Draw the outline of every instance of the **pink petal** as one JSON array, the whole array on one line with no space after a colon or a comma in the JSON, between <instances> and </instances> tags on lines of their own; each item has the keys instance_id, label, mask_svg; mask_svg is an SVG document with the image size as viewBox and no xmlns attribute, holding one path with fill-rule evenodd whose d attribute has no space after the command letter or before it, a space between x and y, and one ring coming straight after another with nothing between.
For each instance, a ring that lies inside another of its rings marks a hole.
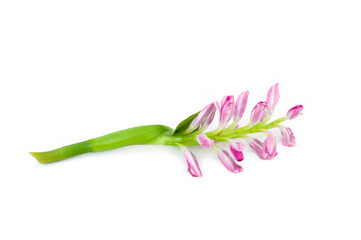
<instances>
[{"instance_id":1,"label":"pink petal","mask_svg":"<svg viewBox=\"0 0 361 240\"><path fill-rule=\"evenodd\" d=\"M204 134L201 134L197 136L197 140L200 145L205 148L209 148L213 146L215 143L215 141L209 138Z\"/></svg>"},{"instance_id":2,"label":"pink petal","mask_svg":"<svg viewBox=\"0 0 361 240\"><path fill-rule=\"evenodd\" d=\"M217 112L216 108L213 108L212 112L210 113L208 118L207 121L206 121L202 124L200 129L199 130L200 133L204 132L210 125L212 122L215 116L216 110Z\"/></svg>"},{"instance_id":3,"label":"pink petal","mask_svg":"<svg viewBox=\"0 0 361 240\"><path fill-rule=\"evenodd\" d=\"M216 104L212 103L208 105L203 109L200 112L193 120L189 126L187 130L188 133L193 131L204 124L208 122L209 122L209 118L212 117L211 121L212 120L213 120L215 112L215 105Z\"/></svg>"},{"instance_id":4,"label":"pink petal","mask_svg":"<svg viewBox=\"0 0 361 240\"><path fill-rule=\"evenodd\" d=\"M242 161L244 160L244 156L242 151L238 151L230 147L230 150L233 155L237 161Z\"/></svg>"},{"instance_id":5,"label":"pink petal","mask_svg":"<svg viewBox=\"0 0 361 240\"><path fill-rule=\"evenodd\" d=\"M233 140L230 140L229 143L230 147L236 150L237 151L244 151L245 145L241 142Z\"/></svg>"},{"instance_id":6,"label":"pink petal","mask_svg":"<svg viewBox=\"0 0 361 240\"><path fill-rule=\"evenodd\" d=\"M257 139L252 139L248 141L248 142L250 146L257 154L260 158L263 158L264 157L263 150L263 143Z\"/></svg>"},{"instance_id":7,"label":"pink petal","mask_svg":"<svg viewBox=\"0 0 361 240\"><path fill-rule=\"evenodd\" d=\"M271 158L275 157L278 153L277 152L276 145L276 140L275 136L271 133L270 132L267 136L267 137L264 144L264 152Z\"/></svg>"},{"instance_id":8,"label":"pink petal","mask_svg":"<svg viewBox=\"0 0 361 240\"><path fill-rule=\"evenodd\" d=\"M185 158L188 165L188 170L193 177L201 177L202 175L202 173L199 167L198 162L196 158L192 152L188 149L185 147L183 147L183 153Z\"/></svg>"},{"instance_id":9,"label":"pink petal","mask_svg":"<svg viewBox=\"0 0 361 240\"><path fill-rule=\"evenodd\" d=\"M221 101L221 106L223 107L226 102L230 101L234 101L234 97L231 95L226 95L228 96L224 96Z\"/></svg>"},{"instance_id":10,"label":"pink petal","mask_svg":"<svg viewBox=\"0 0 361 240\"><path fill-rule=\"evenodd\" d=\"M295 138L293 133L291 129L287 127L288 128L281 128L282 139L282 143L284 146L291 147L295 146L296 144Z\"/></svg>"},{"instance_id":11,"label":"pink petal","mask_svg":"<svg viewBox=\"0 0 361 240\"><path fill-rule=\"evenodd\" d=\"M217 150L218 157L224 166L230 171L234 173L238 173L242 171L243 170L241 166L237 164L229 154L227 151L220 149Z\"/></svg>"},{"instance_id":12,"label":"pink petal","mask_svg":"<svg viewBox=\"0 0 361 240\"><path fill-rule=\"evenodd\" d=\"M221 108L218 102L216 101L214 101L214 103L218 111L221 112Z\"/></svg>"},{"instance_id":13,"label":"pink petal","mask_svg":"<svg viewBox=\"0 0 361 240\"><path fill-rule=\"evenodd\" d=\"M262 101L258 103L257 103L255 107L253 109L251 113L251 123L255 124L259 122L263 121L267 114L267 103Z\"/></svg>"},{"instance_id":14,"label":"pink petal","mask_svg":"<svg viewBox=\"0 0 361 240\"><path fill-rule=\"evenodd\" d=\"M263 142L262 142L257 139L250 139L248 142L251 148L256 152L260 159L266 160L270 160L271 159L277 155L275 141L275 139L272 134L271 135L267 137L267 139Z\"/></svg>"},{"instance_id":15,"label":"pink petal","mask_svg":"<svg viewBox=\"0 0 361 240\"><path fill-rule=\"evenodd\" d=\"M220 125L222 129L229 121L232 117L234 109L234 100L233 96L225 96L222 100L222 104L220 114Z\"/></svg>"},{"instance_id":16,"label":"pink petal","mask_svg":"<svg viewBox=\"0 0 361 240\"><path fill-rule=\"evenodd\" d=\"M215 116L216 110L217 112L216 108L213 108L213 109L207 120L206 125L209 126L212 122Z\"/></svg>"},{"instance_id":17,"label":"pink petal","mask_svg":"<svg viewBox=\"0 0 361 240\"><path fill-rule=\"evenodd\" d=\"M287 113L287 117L291 120L295 118L300 115L303 109L303 105L298 105L290 109Z\"/></svg>"},{"instance_id":18,"label":"pink petal","mask_svg":"<svg viewBox=\"0 0 361 240\"><path fill-rule=\"evenodd\" d=\"M249 92L248 91L244 91L246 92L242 92L238 97L235 106L234 115L234 119L237 120L241 119L243 115L247 104Z\"/></svg>"},{"instance_id":19,"label":"pink petal","mask_svg":"<svg viewBox=\"0 0 361 240\"><path fill-rule=\"evenodd\" d=\"M269 90L267 94L267 101L268 111L272 113L279 100L280 96L279 92L278 83L274 84Z\"/></svg>"}]
</instances>

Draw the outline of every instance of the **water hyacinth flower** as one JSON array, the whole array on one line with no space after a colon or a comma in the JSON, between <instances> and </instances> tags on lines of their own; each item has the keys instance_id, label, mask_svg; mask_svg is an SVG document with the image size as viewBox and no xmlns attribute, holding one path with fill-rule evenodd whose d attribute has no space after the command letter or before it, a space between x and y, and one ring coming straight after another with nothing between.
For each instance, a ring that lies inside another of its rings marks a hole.
<instances>
[{"instance_id":1,"label":"water hyacinth flower","mask_svg":"<svg viewBox=\"0 0 361 240\"><path fill-rule=\"evenodd\" d=\"M251 113L250 122L244 126L240 126L239 121L243 116L247 105L249 92L245 91L240 94L235 103L233 95L228 95L222 98L221 103L215 102L209 104L200 111L192 115L185 119L174 129L164 125L149 125L134 127L66 146L53 150L45 152L31 152L30 154L34 157L41 163L49 163L58 161L82 154L96 152L105 151L132 145L162 145L179 147L182 151L187 164L188 172L194 177L201 177L202 173L195 155L189 150L187 146L200 146L211 150L215 150L215 154L226 168L228 170L233 173L239 173L243 170L242 166L236 163L244 160L245 145L241 141L247 142L260 158L266 160L272 159L277 156L277 142L275 134L269 130L277 128L281 131L283 145L289 147L295 146L295 138L293 133L290 128L280 125L283 121L294 119L302 113L303 105L298 105L290 109L286 115L269 122L279 100L279 93L278 84L274 84L268 91L266 101L261 101L256 104ZM217 129L212 131L206 131L214 120L217 110L219 113L219 125ZM255 133L265 134L265 140L263 141L251 136ZM228 144L229 151L223 149L218 145L222 142ZM232 123L229 122L233 119Z\"/></svg>"}]
</instances>

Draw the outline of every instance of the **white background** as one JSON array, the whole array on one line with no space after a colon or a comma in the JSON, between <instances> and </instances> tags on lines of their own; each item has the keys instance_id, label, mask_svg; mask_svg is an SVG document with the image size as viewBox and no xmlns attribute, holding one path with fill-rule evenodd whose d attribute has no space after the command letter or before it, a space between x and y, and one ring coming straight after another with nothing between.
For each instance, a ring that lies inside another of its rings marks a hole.
<instances>
[{"instance_id":1,"label":"white background","mask_svg":"<svg viewBox=\"0 0 361 240\"><path fill-rule=\"evenodd\" d=\"M31 1L1 0L0 5L0 104L1 108L0 143L0 239L7 239L304 239L361 239L360 174L360 87L356 85L361 79L361 7L359 1L82 1ZM305 107L303 116L288 123L296 136L297 146L293 148L278 146L278 156L272 161L262 161L249 149L245 152L244 171L239 174L228 173L211 150L192 148L199 161L203 174L201 179L192 178L187 172L185 162L179 149L161 146L136 146L100 153L88 154L53 164L42 165L29 155L28 151L44 151L137 125L162 124L175 127L179 121L226 94L236 95L245 90L250 90L249 104L245 116L245 123L254 104L265 99L268 88L276 82L280 83L281 98L273 116L280 117L292 106L302 103Z\"/></svg>"}]
</instances>

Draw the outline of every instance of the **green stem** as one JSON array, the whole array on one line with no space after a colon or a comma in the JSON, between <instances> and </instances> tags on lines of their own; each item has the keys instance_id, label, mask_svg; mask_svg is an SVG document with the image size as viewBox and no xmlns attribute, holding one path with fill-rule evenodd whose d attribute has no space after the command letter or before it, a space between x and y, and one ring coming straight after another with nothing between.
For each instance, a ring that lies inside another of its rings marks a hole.
<instances>
[{"instance_id":1,"label":"green stem","mask_svg":"<svg viewBox=\"0 0 361 240\"><path fill-rule=\"evenodd\" d=\"M275 120L274 121L264 125L264 128L269 129L273 128L278 127L278 124L287 120L289 119L286 117L282 117L280 118L279 118Z\"/></svg>"},{"instance_id":2,"label":"green stem","mask_svg":"<svg viewBox=\"0 0 361 240\"><path fill-rule=\"evenodd\" d=\"M43 152L30 152L31 155L36 158L39 162L44 163L49 163L62 160L68 158L85 153L91 152L92 150L92 145L90 140L86 141L85 141L65 146L51 151Z\"/></svg>"},{"instance_id":3,"label":"green stem","mask_svg":"<svg viewBox=\"0 0 361 240\"><path fill-rule=\"evenodd\" d=\"M49 163L58 161L78 155L91 152L97 152L109 150L123 147L133 145L158 144L160 140L172 133L173 129L166 126L160 125L147 125L127 129L85 141L65 146L51 151L43 152L31 152L30 154L36 158L39 162L44 163Z\"/></svg>"}]
</instances>

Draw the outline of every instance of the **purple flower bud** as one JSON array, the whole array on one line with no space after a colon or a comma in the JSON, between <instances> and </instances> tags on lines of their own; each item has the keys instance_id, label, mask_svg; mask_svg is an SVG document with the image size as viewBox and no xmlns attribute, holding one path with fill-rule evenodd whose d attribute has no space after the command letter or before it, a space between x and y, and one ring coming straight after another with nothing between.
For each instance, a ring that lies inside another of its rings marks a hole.
<instances>
[{"instance_id":1,"label":"purple flower bud","mask_svg":"<svg viewBox=\"0 0 361 240\"><path fill-rule=\"evenodd\" d=\"M199 113L193 120L189 126L186 132L189 133L195 130L195 129L203 127L204 130L209 126L212 121L213 121L216 110L215 104L213 103L212 103L208 105L203 109L199 112Z\"/></svg>"},{"instance_id":2,"label":"purple flower bud","mask_svg":"<svg viewBox=\"0 0 361 240\"><path fill-rule=\"evenodd\" d=\"M277 104L279 100L280 96L279 92L278 83L274 85L269 89L269 90L267 94L267 102L268 110L271 114L274 111L275 107Z\"/></svg>"},{"instance_id":3,"label":"purple flower bud","mask_svg":"<svg viewBox=\"0 0 361 240\"><path fill-rule=\"evenodd\" d=\"M293 133L290 128L286 127L288 128L281 128L280 131L281 129L282 139L282 143L284 146L291 147L295 146L296 144L295 138Z\"/></svg>"},{"instance_id":4,"label":"purple flower bud","mask_svg":"<svg viewBox=\"0 0 361 240\"><path fill-rule=\"evenodd\" d=\"M244 158L243 153L244 147L245 147L243 143L239 142L238 142L231 140L229 143L230 148L231 152L237 161L242 161Z\"/></svg>"},{"instance_id":5,"label":"purple flower bud","mask_svg":"<svg viewBox=\"0 0 361 240\"><path fill-rule=\"evenodd\" d=\"M213 146L215 143L215 141L209 138L204 134L201 134L197 136L197 140L200 145L205 148L209 148Z\"/></svg>"},{"instance_id":6,"label":"purple flower bud","mask_svg":"<svg viewBox=\"0 0 361 240\"><path fill-rule=\"evenodd\" d=\"M197 159L191 151L189 151L189 149L185 147L183 147L183 153L185 158L188 165L188 170L193 177L201 177L202 175L202 173L199 167Z\"/></svg>"},{"instance_id":7,"label":"purple flower bud","mask_svg":"<svg viewBox=\"0 0 361 240\"><path fill-rule=\"evenodd\" d=\"M301 111L303 110L303 106L302 105L298 105L290 109L287 113L287 118L289 118L291 120L295 118L301 114L302 114Z\"/></svg>"},{"instance_id":8,"label":"purple flower bud","mask_svg":"<svg viewBox=\"0 0 361 240\"><path fill-rule=\"evenodd\" d=\"M267 114L267 103L262 101L258 103L257 103L255 107L253 109L251 113L251 123L254 124L255 124L264 120Z\"/></svg>"},{"instance_id":9,"label":"purple flower bud","mask_svg":"<svg viewBox=\"0 0 361 240\"><path fill-rule=\"evenodd\" d=\"M247 104L249 92L247 91L243 92L238 96L235 106L234 113L234 121L238 122L242 117L243 115Z\"/></svg>"},{"instance_id":10,"label":"purple flower bud","mask_svg":"<svg viewBox=\"0 0 361 240\"><path fill-rule=\"evenodd\" d=\"M230 172L234 173L238 173L242 171L243 170L241 166L237 164L226 150L218 149L217 150L218 157L222 163Z\"/></svg>"}]
</instances>

